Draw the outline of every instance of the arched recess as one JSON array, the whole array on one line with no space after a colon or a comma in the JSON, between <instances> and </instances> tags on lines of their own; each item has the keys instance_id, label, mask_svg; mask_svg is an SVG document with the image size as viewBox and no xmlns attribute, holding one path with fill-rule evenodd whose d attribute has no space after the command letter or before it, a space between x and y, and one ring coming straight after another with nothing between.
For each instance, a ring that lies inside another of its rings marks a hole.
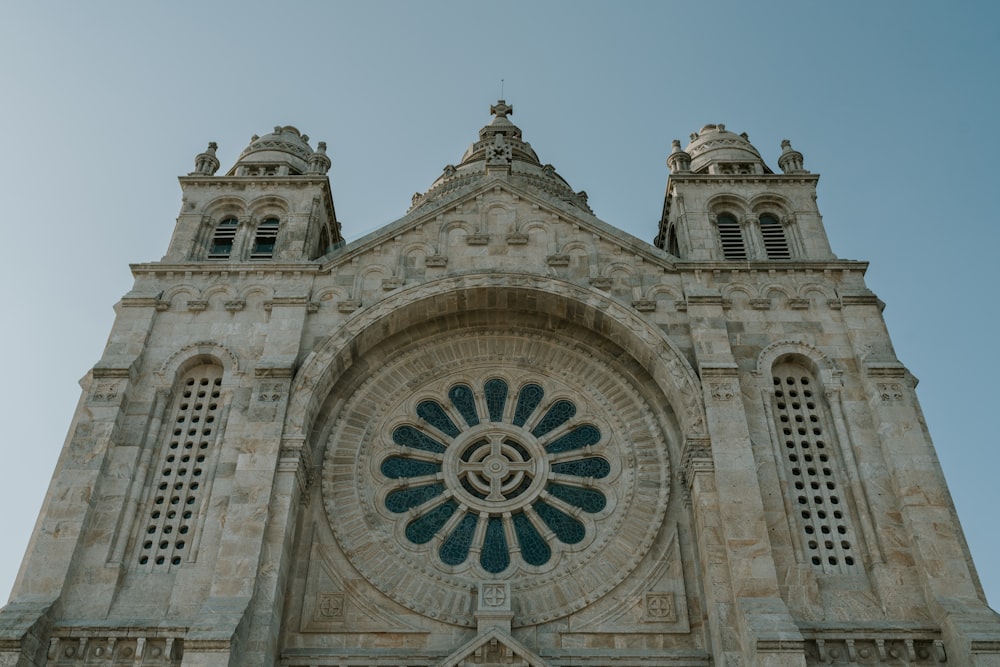
<instances>
[{"instance_id":1,"label":"arched recess","mask_svg":"<svg viewBox=\"0 0 1000 667\"><path fill-rule=\"evenodd\" d=\"M771 424L775 458L785 491L790 533L797 562L808 565L821 575L856 575L863 571L863 561L882 562L882 556L852 444L852 440L840 401L841 373L830 359L815 347L803 341L779 341L765 348L759 356L756 374L760 382L765 411Z\"/></svg>"},{"instance_id":2,"label":"arched recess","mask_svg":"<svg viewBox=\"0 0 1000 667\"><path fill-rule=\"evenodd\" d=\"M322 505L340 550L374 587L415 612L464 627L475 624L464 589L486 576L510 579L513 596L523 605L513 623L519 627L542 623L574 613L619 585L648 591L653 569L635 569L653 550L658 535L686 516L676 483L684 441L704 436L705 421L699 383L690 365L667 336L610 299L555 278L510 273L501 282L492 274L448 278L404 289L358 312L305 359L293 386L284 430L286 442L304 442L320 472ZM469 455L498 432L516 450L511 465L534 462L527 485L510 490L510 496L461 500L465 485L449 481ZM441 483L426 478L436 454L444 454ZM506 398L493 408L488 385L502 381ZM536 404L519 420L522 404L530 393L545 394ZM510 560L483 560L499 542ZM422 601L432 588L440 593L442 604L426 607ZM580 579L596 582L586 592L576 588ZM676 595L683 600L683 582L676 580ZM405 587L390 585L398 576L408 581Z\"/></svg>"},{"instance_id":3,"label":"arched recess","mask_svg":"<svg viewBox=\"0 0 1000 667\"><path fill-rule=\"evenodd\" d=\"M210 341L191 343L183 347L168 358L157 370L157 374L167 382L172 384L176 379L189 368L203 364L217 364L223 368L224 376L227 382L232 376L241 374L239 359L234 352L223 346Z\"/></svg>"},{"instance_id":4,"label":"arched recess","mask_svg":"<svg viewBox=\"0 0 1000 667\"><path fill-rule=\"evenodd\" d=\"M705 433L705 410L697 374L678 347L662 331L613 300L557 278L519 274L507 276L504 286L496 285L494 277L473 275L450 277L404 289L353 315L329 338L306 357L292 386L284 432L287 437L308 437L318 411L342 373L363 357L367 351L389 336L399 333L419 322L476 310L495 311L501 317L510 312L530 312L576 324L618 345L651 376L677 415L684 437L702 437Z\"/></svg>"}]
</instances>

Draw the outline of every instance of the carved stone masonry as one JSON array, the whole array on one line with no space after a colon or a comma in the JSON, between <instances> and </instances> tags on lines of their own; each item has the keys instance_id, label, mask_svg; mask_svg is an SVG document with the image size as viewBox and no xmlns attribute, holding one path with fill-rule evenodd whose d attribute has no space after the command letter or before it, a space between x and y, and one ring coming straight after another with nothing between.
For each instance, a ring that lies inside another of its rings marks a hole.
<instances>
[{"instance_id":1,"label":"carved stone masonry","mask_svg":"<svg viewBox=\"0 0 1000 667\"><path fill-rule=\"evenodd\" d=\"M489 628L500 628L509 633L513 616L510 586L509 582L503 581L485 581L480 583L478 587L477 605L475 616L480 633Z\"/></svg>"},{"instance_id":2,"label":"carved stone masonry","mask_svg":"<svg viewBox=\"0 0 1000 667\"><path fill-rule=\"evenodd\" d=\"M711 383L710 388L713 399L723 401L728 401L733 399L735 395L735 389L732 384L727 382L723 383Z\"/></svg>"},{"instance_id":3,"label":"carved stone masonry","mask_svg":"<svg viewBox=\"0 0 1000 667\"><path fill-rule=\"evenodd\" d=\"M340 593L326 592L318 592L316 595L316 601L314 615L314 619L318 621L325 621L342 619L344 616L344 594Z\"/></svg>"},{"instance_id":4,"label":"carved stone masonry","mask_svg":"<svg viewBox=\"0 0 1000 667\"><path fill-rule=\"evenodd\" d=\"M672 622L676 621L676 613L675 602L673 593L646 593L645 598L645 605L646 619L649 620L663 622Z\"/></svg>"},{"instance_id":5,"label":"carved stone masonry","mask_svg":"<svg viewBox=\"0 0 1000 667\"><path fill-rule=\"evenodd\" d=\"M256 394L258 402L278 402L282 397L284 392L283 383L269 383L265 382L260 384Z\"/></svg>"},{"instance_id":6,"label":"carved stone masonry","mask_svg":"<svg viewBox=\"0 0 1000 667\"><path fill-rule=\"evenodd\" d=\"M437 254L427 256L425 260L425 266L430 268L445 267L447 264L447 257L442 255Z\"/></svg>"},{"instance_id":7,"label":"carved stone masonry","mask_svg":"<svg viewBox=\"0 0 1000 667\"><path fill-rule=\"evenodd\" d=\"M117 399L120 389L120 383L116 382L99 382L95 384L91 397L91 402L96 403L104 403L111 402Z\"/></svg>"},{"instance_id":8,"label":"carved stone masonry","mask_svg":"<svg viewBox=\"0 0 1000 667\"><path fill-rule=\"evenodd\" d=\"M878 383L878 390L881 400L885 402L897 402L903 400L903 390L901 385L897 383Z\"/></svg>"}]
</instances>

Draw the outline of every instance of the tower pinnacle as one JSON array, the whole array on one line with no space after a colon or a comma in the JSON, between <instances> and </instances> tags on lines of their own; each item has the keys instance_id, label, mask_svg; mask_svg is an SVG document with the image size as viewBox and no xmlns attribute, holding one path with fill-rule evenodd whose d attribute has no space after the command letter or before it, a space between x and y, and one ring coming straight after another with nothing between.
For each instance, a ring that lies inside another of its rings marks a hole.
<instances>
[{"instance_id":1,"label":"tower pinnacle","mask_svg":"<svg viewBox=\"0 0 1000 667\"><path fill-rule=\"evenodd\" d=\"M490 113L500 118L505 118L509 115L513 115L513 107L509 105L501 98L495 105L491 105L490 109Z\"/></svg>"}]
</instances>

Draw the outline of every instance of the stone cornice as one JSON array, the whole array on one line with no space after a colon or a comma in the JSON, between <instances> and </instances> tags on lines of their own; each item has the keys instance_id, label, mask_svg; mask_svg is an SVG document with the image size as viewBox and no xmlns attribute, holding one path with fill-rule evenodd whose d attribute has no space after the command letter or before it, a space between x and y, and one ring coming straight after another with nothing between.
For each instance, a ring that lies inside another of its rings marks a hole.
<instances>
[{"instance_id":1,"label":"stone cornice","mask_svg":"<svg viewBox=\"0 0 1000 667\"><path fill-rule=\"evenodd\" d=\"M258 263L251 262L223 263L204 261L206 262L179 263L175 264L155 262L130 264L130 268L135 278L152 275L159 276L170 274L183 276L188 274L192 276L197 275L204 277L217 276L229 276L240 277L253 274L288 274L294 277L298 274L316 274L321 272L321 267L315 263L281 263L269 261Z\"/></svg>"},{"instance_id":2,"label":"stone cornice","mask_svg":"<svg viewBox=\"0 0 1000 667\"><path fill-rule=\"evenodd\" d=\"M780 183L796 184L807 183L816 184L821 176L816 173L788 174L709 174L687 173L671 173L668 178L668 189L670 182L702 182L708 184L731 183L765 183L769 184Z\"/></svg>"},{"instance_id":3,"label":"stone cornice","mask_svg":"<svg viewBox=\"0 0 1000 667\"><path fill-rule=\"evenodd\" d=\"M184 185L203 186L210 187L224 185L232 185L243 186L252 185L264 187L281 186L290 186L323 185L329 188L329 178L325 175L309 174L301 175L275 176L219 176L191 175L178 177L179 182Z\"/></svg>"},{"instance_id":4,"label":"stone cornice","mask_svg":"<svg viewBox=\"0 0 1000 667\"><path fill-rule=\"evenodd\" d=\"M829 260L707 260L703 261L691 260L677 260L672 264L679 272L700 271L727 271L731 272L756 271L810 271L814 272L835 271L839 272L848 271L866 272L869 265L867 261L831 259Z\"/></svg>"}]
</instances>

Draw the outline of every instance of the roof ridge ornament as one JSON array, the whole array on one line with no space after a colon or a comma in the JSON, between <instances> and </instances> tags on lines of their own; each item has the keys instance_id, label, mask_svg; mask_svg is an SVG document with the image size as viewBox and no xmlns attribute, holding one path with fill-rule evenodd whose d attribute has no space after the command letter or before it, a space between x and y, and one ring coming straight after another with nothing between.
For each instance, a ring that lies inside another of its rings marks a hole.
<instances>
[{"instance_id":1,"label":"roof ridge ornament","mask_svg":"<svg viewBox=\"0 0 1000 667\"><path fill-rule=\"evenodd\" d=\"M497 104L490 106L490 114L496 116L499 118L505 118L509 115L513 115L514 110L512 105L508 105L504 99L499 99Z\"/></svg>"}]
</instances>

